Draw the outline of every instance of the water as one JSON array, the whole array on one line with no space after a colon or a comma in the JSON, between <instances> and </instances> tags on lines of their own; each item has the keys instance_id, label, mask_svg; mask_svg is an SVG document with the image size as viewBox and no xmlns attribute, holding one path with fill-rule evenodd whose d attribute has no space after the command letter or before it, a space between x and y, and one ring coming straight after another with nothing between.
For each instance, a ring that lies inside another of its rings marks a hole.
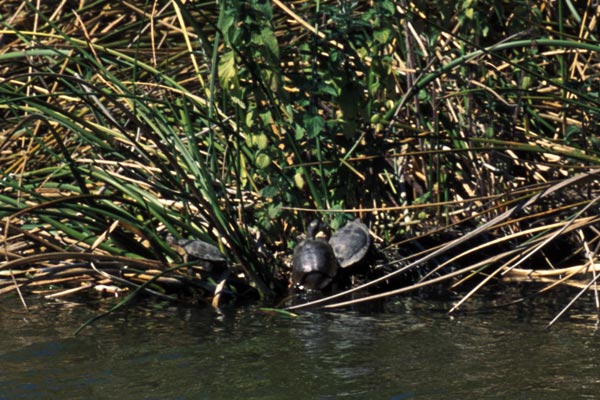
<instances>
[{"instance_id":1,"label":"water","mask_svg":"<svg viewBox=\"0 0 600 400\"><path fill-rule=\"evenodd\" d=\"M600 342L589 310L580 310L548 332L544 327L557 310L552 307L515 307L449 317L445 312L449 304L422 301L414 298L402 298L376 311L366 308L351 311L305 312L297 319L261 313L256 306L217 313L209 309L136 306L103 319L74 337L73 332L81 323L98 313L98 308L49 302L32 305L32 312L24 313L17 303L3 301L0 312L0 399L387 399L565 399L598 398L600 391Z\"/></svg>"}]
</instances>

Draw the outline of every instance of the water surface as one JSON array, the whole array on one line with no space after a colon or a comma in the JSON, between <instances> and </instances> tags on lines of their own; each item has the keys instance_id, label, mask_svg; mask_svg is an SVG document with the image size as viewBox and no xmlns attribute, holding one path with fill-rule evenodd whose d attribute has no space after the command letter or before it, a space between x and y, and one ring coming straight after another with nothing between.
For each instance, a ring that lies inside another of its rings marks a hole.
<instances>
[{"instance_id":1,"label":"water surface","mask_svg":"<svg viewBox=\"0 0 600 400\"><path fill-rule=\"evenodd\" d=\"M588 309L572 314L549 331L544 328L557 310L552 307L513 307L448 316L445 311L449 305L407 297L389 303L375 311L367 306L358 310L302 312L297 319L262 313L256 306L216 312L207 308L201 309L136 305L101 320L74 337L73 331L87 319L98 314L98 307L52 302L39 302L26 314L16 302L3 301L0 316L0 399L415 399L557 399L598 398L600 391L600 343Z\"/></svg>"}]
</instances>

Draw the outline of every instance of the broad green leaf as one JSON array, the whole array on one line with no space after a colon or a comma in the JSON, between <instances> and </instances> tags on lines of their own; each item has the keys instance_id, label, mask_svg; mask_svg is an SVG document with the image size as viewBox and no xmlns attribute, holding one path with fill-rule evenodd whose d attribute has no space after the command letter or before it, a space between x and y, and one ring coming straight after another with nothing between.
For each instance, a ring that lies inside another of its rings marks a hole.
<instances>
[{"instance_id":1,"label":"broad green leaf","mask_svg":"<svg viewBox=\"0 0 600 400\"><path fill-rule=\"evenodd\" d=\"M268 207L268 215L270 219L274 219L280 216L281 214L282 209L282 205L279 203L275 204L273 204Z\"/></svg>"},{"instance_id":2,"label":"broad green leaf","mask_svg":"<svg viewBox=\"0 0 600 400\"><path fill-rule=\"evenodd\" d=\"M302 139L306 134L306 129L303 127L297 124L295 126L295 132L294 137L296 141L298 141Z\"/></svg>"},{"instance_id":3,"label":"broad green leaf","mask_svg":"<svg viewBox=\"0 0 600 400\"><path fill-rule=\"evenodd\" d=\"M272 29L268 28L263 28L261 31L261 37L263 43L269 51L271 61L277 61L279 58L279 45L275 34Z\"/></svg>"},{"instance_id":4,"label":"broad green leaf","mask_svg":"<svg viewBox=\"0 0 600 400\"><path fill-rule=\"evenodd\" d=\"M252 141L254 146L261 150L265 150L268 146L269 143L268 138L264 133L260 133L260 134L253 135L253 139Z\"/></svg>"},{"instance_id":5,"label":"broad green leaf","mask_svg":"<svg viewBox=\"0 0 600 400\"><path fill-rule=\"evenodd\" d=\"M261 189L260 193L262 197L267 198L272 198L276 196L279 192L279 189L275 186L271 185L265 187Z\"/></svg>"},{"instance_id":6,"label":"broad green leaf","mask_svg":"<svg viewBox=\"0 0 600 400\"><path fill-rule=\"evenodd\" d=\"M318 115L312 115L314 116L307 115L304 119L305 128L308 138L313 138L319 135L323 129L325 125L323 118Z\"/></svg>"},{"instance_id":7,"label":"broad green leaf","mask_svg":"<svg viewBox=\"0 0 600 400\"><path fill-rule=\"evenodd\" d=\"M268 155L264 153L260 153L256 158L256 165L259 169L263 169L267 168L270 164L271 163L271 159Z\"/></svg>"},{"instance_id":8,"label":"broad green leaf","mask_svg":"<svg viewBox=\"0 0 600 400\"><path fill-rule=\"evenodd\" d=\"M252 0L251 5L252 9L260 13L263 18L259 18L269 21L271 21L273 17L272 10L271 2L270 1L260 0Z\"/></svg>"},{"instance_id":9,"label":"broad green leaf","mask_svg":"<svg viewBox=\"0 0 600 400\"><path fill-rule=\"evenodd\" d=\"M385 0L381 3L381 7L385 10L389 12L390 14L394 14L395 10L395 6L393 1L389 0Z\"/></svg>"},{"instance_id":10,"label":"broad green leaf","mask_svg":"<svg viewBox=\"0 0 600 400\"><path fill-rule=\"evenodd\" d=\"M220 30L224 35L226 41L230 42L230 29L235 28L236 19L234 10L231 9L223 12L219 19L219 24L218 26Z\"/></svg>"},{"instance_id":11,"label":"broad green leaf","mask_svg":"<svg viewBox=\"0 0 600 400\"><path fill-rule=\"evenodd\" d=\"M305 185L305 181L303 175L299 172L297 172L294 176L294 182L297 188L302 190L303 189Z\"/></svg>"},{"instance_id":12,"label":"broad green leaf","mask_svg":"<svg viewBox=\"0 0 600 400\"><path fill-rule=\"evenodd\" d=\"M378 29L380 30L376 30L373 32L373 36L376 41L382 44L383 44L387 43L392 33L390 29Z\"/></svg>"},{"instance_id":13,"label":"broad green leaf","mask_svg":"<svg viewBox=\"0 0 600 400\"><path fill-rule=\"evenodd\" d=\"M223 86L228 87L231 80L235 78L237 73L235 58L235 53L232 51L228 51L221 56L219 60L218 71L219 77L223 83Z\"/></svg>"}]
</instances>

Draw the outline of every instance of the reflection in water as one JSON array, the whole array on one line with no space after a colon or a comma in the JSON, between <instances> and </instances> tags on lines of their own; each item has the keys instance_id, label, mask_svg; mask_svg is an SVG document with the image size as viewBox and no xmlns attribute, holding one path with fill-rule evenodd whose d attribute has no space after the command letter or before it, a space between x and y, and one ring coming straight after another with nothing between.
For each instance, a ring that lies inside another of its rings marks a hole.
<instances>
[{"instance_id":1,"label":"reflection in water","mask_svg":"<svg viewBox=\"0 0 600 400\"><path fill-rule=\"evenodd\" d=\"M80 336L72 336L73 331L96 312L84 306L70 307L55 303L40 304L29 314L20 313L17 304L3 304L0 319L0 399L362 399L433 399L532 398L555 399L594 397L600 389L595 336L591 324L579 326L567 322L548 332L543 325L553 316L539 307L540 315L530 314L524 319L519 309L501 309L493 312L449 317L443 312L448 305L423 302L414 298L402 298L385 306L386 310L359 309L354 311L303 312L298 319L260 313L257 308L237 309L220 314L212 310L168 307L162 310L144 309L140 305L109 317L84 330Z\"/></svg>"}]
</instances>

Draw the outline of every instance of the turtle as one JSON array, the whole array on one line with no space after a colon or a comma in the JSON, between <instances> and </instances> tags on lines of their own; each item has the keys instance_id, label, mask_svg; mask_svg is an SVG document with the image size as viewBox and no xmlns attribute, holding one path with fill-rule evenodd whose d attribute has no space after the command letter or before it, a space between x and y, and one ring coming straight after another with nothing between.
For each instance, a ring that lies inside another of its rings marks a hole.
<instances>
[{"instance_id":1,"label":"turtle","mask_svg":"<svg viewBox=\"0 0 600 400\"><path fill-rule=\"evenodd\" d=\"M371 238L368 227L357 217L354 221L350 221L343 227L334 233L328 241L331 246L341 268L345 269L360 263L366 256L371 246Z\"/></svg>"},{"instance_id":2,"label":"turtle","mask_svg":"<svg viewBox=\"0 0 600 400\"><path fill-rule=\"evenodd\" d=\"M326 240L316 239L314 238L323 225L320 220L314 220L308 225L306 238L295 247L292 260L292 286L298 289L313 291L326 289L331 284L337 273L339 266L331 246Z\"/></svg>"},{"instance_id":3,"label":"turtle","mask_svg":"<svg viewBox=\"0 0 600 400\"><path fill-rule=\"evenodd\" d=\"M214 265L224 265L228 262L226 258L216 246L198 239L176 239L171 235L167 235L167 243L177 249L183 256L186 263L189 257L193 259L206 262L203 266L206 270L212 270Z\"/></svg>"}]
</instances>

